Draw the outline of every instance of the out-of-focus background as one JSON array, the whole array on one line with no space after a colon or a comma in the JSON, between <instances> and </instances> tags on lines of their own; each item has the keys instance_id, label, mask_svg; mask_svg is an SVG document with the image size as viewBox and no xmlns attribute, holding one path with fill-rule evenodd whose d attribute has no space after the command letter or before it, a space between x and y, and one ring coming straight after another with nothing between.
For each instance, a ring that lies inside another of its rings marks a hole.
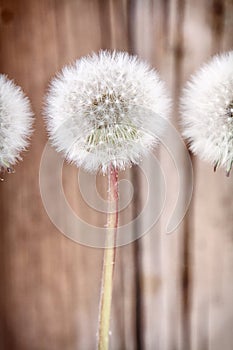
<instances>
[{"instance_id":1,"label":"out-of-focus background","mask_svg":"<svg viewBox=\"0 0 233 350\"><path fill-rule=\"evenodd\" d=\"M23 88L31 100L36 117L35 128L30 149L24 156L24 161L17 165L15 174L7 176L0 189L0 350L87 350L95 349L102 259L103 251L78 244L63 236L51 222L42 204L39 187L39 169L42 152L47 140L42 114L43 98L48 82L61 67L84 55L100 49L118 49L137 54L159 70L161 76L166 82L174 100L172 123L178 128L178 100L181 89L188 77L215 53L233 49L233 0L10 0L0 0L0 72L5 73ZM233 176L226 178L223 171L214 172L211 166L193 158L194 178L194 193L189 211L176 231L167 236L164 228L176 199L177 170L163 146L156 152L165 174L167 189L166 205L158 225L142 238L123 247L118 248L115 274L111 334L111 349L144 350L233 350ZM85 209L77 183L77 171L73 166L65 165L63 169L63 184L67 199L75 212L87 219L98 224L98 213ZM127 174L133 180L135 193L129 210L123 213L121 219L126 222L138 214L142 206L145 185L138 170L135 166ZM183 166L179 171L187 175L182 187L183 193L190 186L187 169ZM52 165L47 177L53 177ZM159 176L154 175L155 181L159 181ZM155 201L160 199L155 195Z\"/></svg>"}]
</instances>

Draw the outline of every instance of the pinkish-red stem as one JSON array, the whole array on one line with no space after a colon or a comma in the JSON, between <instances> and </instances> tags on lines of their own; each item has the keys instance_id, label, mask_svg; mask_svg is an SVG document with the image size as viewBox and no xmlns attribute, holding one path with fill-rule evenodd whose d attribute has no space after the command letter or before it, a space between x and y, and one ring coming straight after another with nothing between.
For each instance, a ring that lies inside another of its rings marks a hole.
<instances>
[{"instance_id":1,"label":"pinkish-red stem","mask_svg":"<svg viewBox=\"0 0 233 350\"><path fill-rule=\"evenodd\" d=\"M110 325L111 307L112 299L113 281L114 269L116 253L116 242L118 222L118 172L111 164L108 169L108 202L107 225L106 242L104 252L102 279L100 302L100 309L98 331L98 350L105 350L109 349L109 339Z\"/></svg>"}]
</instances>

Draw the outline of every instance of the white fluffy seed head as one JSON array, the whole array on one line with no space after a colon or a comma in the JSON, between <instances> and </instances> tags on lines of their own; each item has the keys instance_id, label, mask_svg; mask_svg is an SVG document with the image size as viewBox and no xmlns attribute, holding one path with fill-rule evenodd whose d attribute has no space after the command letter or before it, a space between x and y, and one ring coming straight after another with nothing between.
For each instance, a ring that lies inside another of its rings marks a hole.
<instances>
[{"instance_id":1,"label":"white fluffy seed head","mask_svg":"<svg viewBox=\"0 0 233 350\"><path fill-rule=\"evenodd\" d=\"M137 164L144 155L156 144L164 129L170 110L170 100L167 94L164 84L159 78L156 72L148 67L144 62L139 61L137 57L121 52L100 51L100 53L85 57L78 60L71 66L65 67L59 75L52 81L47 98L45 113L51 141L58 151L62 152L67 160L88 171L94 173L98 171L105 173L110 162L115 168L122 169L133 164Z\"/></svg>"},{"instance_id":2,"label":"white fluffy seed head","mask_svg":"<svg viewBox=\"0 0 233 350\"><path fill-rule=\"evenodd\" d=\"M185 89L181 100L182 108L182 122L184 130L183 134L188 140L190 144L190 149L204 160L211 162L215 168L220 167L224 167L228 176L230 172L233 162L233 51L216 56L211 61L203 66L191 79Z\"/></svg>"},{"instance_id":3,"label":"white fluffy seed head","mask_svg":"<svg viewBox=\"0 0 233 350\"><path fill-rule=\"evenodd\" d=\"M20 154L28 145L28 139L31 133L32 129L33 114L32 114L28 98L24 95L23 91L4 75L0 74L0 168L1 172L6 170L11 171L11 166L21 159Z\"/></svg>"}]
</instances>

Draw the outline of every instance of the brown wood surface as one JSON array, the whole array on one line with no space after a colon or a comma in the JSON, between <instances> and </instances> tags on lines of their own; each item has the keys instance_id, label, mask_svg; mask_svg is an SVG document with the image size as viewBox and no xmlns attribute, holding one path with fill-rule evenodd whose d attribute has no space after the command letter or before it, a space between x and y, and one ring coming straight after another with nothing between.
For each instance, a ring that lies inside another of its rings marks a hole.
<instances>
[{"instance_id":1,"label":"brown wood surface","mask_svg":"<svg viewBox=\"0 0 233 350\"><path fill-rule=\"evenodd\" d=\"M147 60L158 70L170 89L174 101L173 124L178 126L178 99L182 86L191 74L214 53L233 49L233 0L36 0L0 0L0 70L21 85L31 100L36 119L31 147L24 157L24 161L17 165L15 174L7 176L6 181L0 185L0 349L7 350L95 350L102 257L102 250L79 245L64 237L52 224L43 206L40 195L38 178L41 155L47 140L42 114L43 98L49 80L61 67L86 54L104 48L125 50ZM168 195L165 209L158 226L138 241L118 249L115 273L111 337L111 349L116 350L220 350L233 350L233 176L227 180L222 170L214 174L210 165L193 158L195 179L193 198L189 211L179 228L171 235L165 235L165 227L176 198L177 180L175 166L162 146L157 153L165 173ZM64 169L63 182L65 193L74 210L98 224L98 214L86 212L77 187L77 170L72 166L65 165ZM144 187L138 169L131 169L128 174L135 184L134 202L130 205L129 210L121 214L121 221L131 220L140 210L143 200ZM154 174L156 181L160 181L160 174ZM188 174L184 189L189 185ZM184 156L181 149L180 160ZM159 194L154 199L159 201Z\"/></svg>"}]
</instances>

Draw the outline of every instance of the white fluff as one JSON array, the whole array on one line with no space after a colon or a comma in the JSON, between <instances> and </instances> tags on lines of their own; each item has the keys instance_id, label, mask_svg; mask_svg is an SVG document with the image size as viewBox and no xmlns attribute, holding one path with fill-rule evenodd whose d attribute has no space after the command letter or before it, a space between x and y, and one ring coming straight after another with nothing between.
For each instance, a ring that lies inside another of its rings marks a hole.
<instances>
[{"instance_id":1,"label":"white fluff","mask_svg":"<svg viewBox=\"0 0 233 350\"><path fill-rule=\"evenodd\" d=\"M170 109L170 101L164 85L159 78L157 73L135 57L122 52L112 52L102 51L98 54L94 54L77 60L72 66L66 67L61 72L52 82L48 93L45 113L49 132L52 143L58 151L63 153L67 160L88 171L94 173L98 171L105 173L110 163L118 169L122 169L138 162L157 142L163 131Z\"/></svg>"},{"instance_id":2,"label":"white fluff","mask_svg":"<svg viewBox=\"0 0 233 350\"><path fill-rule=\"evenodd\" d=\"M190 148L195 154L200 156L204 160L211 162L215 168L220 167L225 167L228 176L232 167L233 159L233 51L219 55L216 55L209 63L204 65L191 79L185 89L181 100L182 106L182 121L184 129L183 133L190 143Z\"/></svg>"},{"instance_id":3,"label":"white fluff","mask_svg":"<svg viewBox=\"0 0 233 350\"><path fill-rule=\"evenodd\" d=\"M20 87L17 86L4 75L0 74L0 170L3 171L7 170L10 171L11 166L21 159L20 154L28 145L28 138L30 135L32 130L31 128L33 119L28 98L25 96Z\"/></svg>"}]
</instances>

